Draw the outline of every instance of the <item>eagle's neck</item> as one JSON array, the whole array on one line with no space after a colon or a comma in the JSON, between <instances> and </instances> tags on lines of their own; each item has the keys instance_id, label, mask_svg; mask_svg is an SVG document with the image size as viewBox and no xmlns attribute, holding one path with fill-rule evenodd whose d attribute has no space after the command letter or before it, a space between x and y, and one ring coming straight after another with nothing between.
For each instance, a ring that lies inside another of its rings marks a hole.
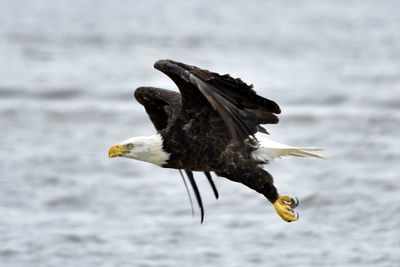
<instances>
[{"instance_id":1,"label":"eagle's neck","mask_svg":"<svg viewBox=\"0 0 400 267\"><path fill-rule=\"evenodd\" d=\"M161 134L154 134L156 135L148 136L134 137L134 142L131 142L134 144L134 148L132 149L132 153L127 156L137 160L148 162L160 166L164 165L170 158L170 153L167 153L163 148L163 142Z\"/></svg>"}]
</instances>

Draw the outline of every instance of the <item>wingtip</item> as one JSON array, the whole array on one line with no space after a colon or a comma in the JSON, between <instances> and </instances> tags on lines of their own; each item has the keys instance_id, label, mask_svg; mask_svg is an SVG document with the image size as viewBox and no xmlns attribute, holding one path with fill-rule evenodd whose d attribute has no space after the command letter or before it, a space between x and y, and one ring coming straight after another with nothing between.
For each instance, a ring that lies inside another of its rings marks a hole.
<instances>
[{"instance_id":1,"label":"wingtip","mask_svg":"<svg viewBox=\"0 0 400 267\"><path fill-rule=\"evenodd\" d=\"M171 62L171 60L167 59L160 59L162 60L157 60L154 64L154 68L157 69L159 69L167 64Z\"/></svg>"},{"instance_id":2,"label":"wingtip","mask_svg":"<svg viewBox=\"0 0 400 267\"><path fill-rule=\"evenodd\" d=\"M219 194L216 186L213 180L210 172L204 172L205 176L206 176L208 181L209 181L210 185L212 188L215 198L217 199L219 198Z\"/></svg>"},{"instance_id":3,"label":"wingtip","mask_svg":"<svg viewBox=\"0 0 400 267\"><path fill-rule=\"evenodd\" d=\"M196 183L194 179L194 176L192 172L188 170L185 170L186 173L188 177L189 181L191 184L200 209L201 219L201 224L203 223L204 219L204 207L202 201L201 195L198 188Z\"/></svg>"},{"instance_id":4,"label":"wingtip","mask_svg":"<svg viewBox=\"0 0 400 267\"><path fill-rule=\"evenodd\" d=\"M184 176L181 169L178 169L184 184L186 190L190 205L191 209L192 217L194 217L195 213L194 215L194 210L192 198L189 190Z\"/></svg>"}]
</instances>

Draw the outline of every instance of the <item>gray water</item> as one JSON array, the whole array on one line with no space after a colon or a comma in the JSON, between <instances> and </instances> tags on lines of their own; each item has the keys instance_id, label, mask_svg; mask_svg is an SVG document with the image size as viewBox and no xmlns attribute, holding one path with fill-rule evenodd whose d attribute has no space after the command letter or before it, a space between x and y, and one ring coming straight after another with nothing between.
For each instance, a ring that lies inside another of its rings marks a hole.
<instances>
[{"instance_id":1,"label":"gray water","mask_svg":"<svg viewBox=\"0 0 400 267\"><path fill-rule=\"evenodd\" d=\"M392 1L218 1L214 3L202 1L5 1L0 2L0 266L325 266L400 266L400 155L400 1ZM201 226L198 211L193 219L185 191L177 171L125 159L107 159L107 147L130 136L149 135L155 131L143 109L133 98L133 89L145 85L175 88L171 81L152 67L155 60L169 58L235 76L253 84L259 93L278 102L282 109L280 124L267 127L273 139L294 145L323 147L330 156L330 160L296 159L277 160L267 168L273 175L280 193L300 197L300 221L290 224L283 222L262 196L241 185L222 178L215 178L221 197L216 202L204 176L196 174L206 207L206 221Z\"/></svg>"}]
</instances>

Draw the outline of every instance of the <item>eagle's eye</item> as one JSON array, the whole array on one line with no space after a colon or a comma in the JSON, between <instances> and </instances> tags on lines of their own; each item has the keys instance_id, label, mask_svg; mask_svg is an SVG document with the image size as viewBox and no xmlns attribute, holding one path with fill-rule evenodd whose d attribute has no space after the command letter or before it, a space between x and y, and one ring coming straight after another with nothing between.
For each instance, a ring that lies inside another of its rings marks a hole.
<instances>
[{"instance_id":1,"label":"eagle's eye","mask_svg":"<svg viewBox=\"0 0 400 267\"><path fill-rule=\"evenodd\" d=\"M130 149L131 149L135 146L131 143L129 143L128 145L127 143L127 148Z\"/></svg>"}]
</instances>

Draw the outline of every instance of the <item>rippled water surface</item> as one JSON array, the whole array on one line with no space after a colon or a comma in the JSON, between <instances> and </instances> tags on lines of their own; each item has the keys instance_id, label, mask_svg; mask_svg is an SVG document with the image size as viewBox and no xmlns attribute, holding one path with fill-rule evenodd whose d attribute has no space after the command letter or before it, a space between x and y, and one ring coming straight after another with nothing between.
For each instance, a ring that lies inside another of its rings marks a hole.
<instances>
[{"instance_id":1,"label":"rippled water surface","mask_svg":"<svg viewBox=\"0 0 400 267\"><path fill-rule=\"evenodd\" d=\"M0 266L334 266L400 266L400 143L400 5L398 1L217 1L213 2L195 1L56 1L0 1L0 126ZM294 159L278 160L266 168L273 174L279 192L300 197L300 221L290 224L284 223L261 195L223 178L215 178L221 197L216 202L204 176L196 174L206 208L206 222L201 226L198 212L193 219L184 188L178 172L126 159L109 160L106 153L109 146L130 136L153 134L154 129L142 107L133 100L133 89L145 85L175 88L170 80L151 66L160 58L169 58L239 77L255 86L259 93L278 102L282 109L280 124L268 127L272 138L292 145L325 147L330 160Z\"/></svg>"}]
</instances>

